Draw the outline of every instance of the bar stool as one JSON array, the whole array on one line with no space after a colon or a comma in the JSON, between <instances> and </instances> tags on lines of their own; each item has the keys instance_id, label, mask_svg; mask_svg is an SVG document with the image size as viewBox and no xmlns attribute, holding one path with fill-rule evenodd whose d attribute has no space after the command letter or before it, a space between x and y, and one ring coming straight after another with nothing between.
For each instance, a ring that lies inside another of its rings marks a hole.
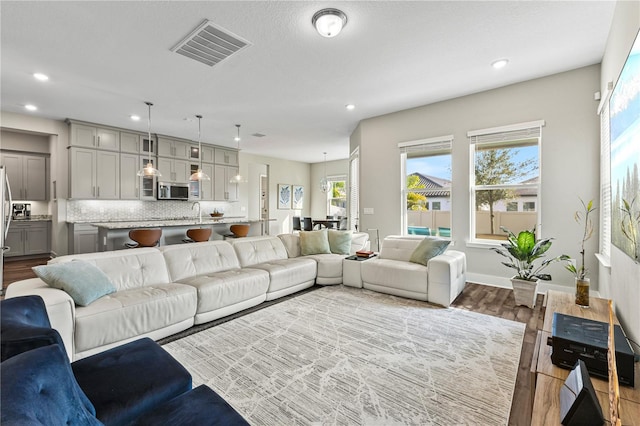
<instances>
[{"instance_id":1,"label":"bar stool","mask_svg":"<svg viewBox=\"0 0 640 426\"><path fill-rule=\"evenodd\" d=\"M181 240L186 243L201 242L208 241L211 236L212 232L212 228L194 228L186 230L187 239Z\"/></svg>"},{"instance_id":2,"label":"bar stool","mask_svg":"<svg viewBox=\"0 0 640 426\"><path fill-rule=\"evenodd\" d=\"M134 229L130 230L129 235L130 239L136 242L136 244L130 243L125 243L125 246L129 248L146 247L153 247L158 246L162 235L162 228L146 228L144 229Z\"/></svg>"},{"instance_id":3,"label":"bar stool","mask_svg":"<svg viewBox=\"0 0 640 426\"><path fill-rule=\"evenodd\" d=\"M250 225L246 224L235 224L230 226L230 229L231 233L229 234L225 234L224 237L225 239L230 238L239 238L246 237L248 234L250 227Z\"/></svg>"}]
</instances>

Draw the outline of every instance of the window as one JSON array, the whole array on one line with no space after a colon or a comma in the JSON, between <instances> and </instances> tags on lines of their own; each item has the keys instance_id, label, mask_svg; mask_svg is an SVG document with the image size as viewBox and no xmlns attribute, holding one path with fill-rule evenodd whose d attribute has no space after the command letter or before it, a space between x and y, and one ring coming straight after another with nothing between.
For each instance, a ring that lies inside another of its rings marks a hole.
<instances>
[{"instance_id":1,"label":"window","mask_svg":"<svg viewBox=\"0 0 640 426\"><path fill-rule=\"evenodd\" d=\"M356 231L358 230L359 210L359 148L357 148L350 154L350 165L349 188L349 228Z\"/></svg>"},{"instance_id":2,"label":"window","mask_svg":"<svg viewBox=\"0 0 640 426\"><path fill-rule=\"evenodd\" d=\"M468 132L471 154L471 215L472 239L477 240L499 240L506 239L505 233L501 230L502 226L516 233L525 229L531 229L539 223L540 174L540 146L542 121ZM522 210L517 210L521 204Z\"/></svg>"},{"instance_id":3,"label":"window","mask_svg":"<svg viewBox=\"0 0 640 426\"><path fill-rule=\"evenodd\" d=\"M398 144L401 156L401 178L403 191L402 200L402 224L403 234L434 235L445 237L451 237L451 184L452 172L451 151L453 135L439 137L402 143ZM441 229L447 232L441 233Z\"/></svg>"},{"instance_id":4,"label":"window","mask_svg":"<svg viewBox=\"0 0 640 426\"><path fill-rule=\"evenodd\" d=\"M346 180L346 176L328 176L327 178L329 185L329 189L327 192L327 216L346 216L347 209Z\"/></svg>"}]
</instances>

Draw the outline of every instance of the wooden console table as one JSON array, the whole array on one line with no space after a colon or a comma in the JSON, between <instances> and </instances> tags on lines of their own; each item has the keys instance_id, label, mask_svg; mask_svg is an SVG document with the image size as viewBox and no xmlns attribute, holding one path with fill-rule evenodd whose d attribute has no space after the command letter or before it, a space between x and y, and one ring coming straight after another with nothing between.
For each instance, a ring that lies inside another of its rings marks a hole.
<instances>
[{"instance_id":1,"label":"wooden console table","mask_svg":"<svg viewBox=\"0 0 640 426\"><path fill-rule=\"evenodd\" d=\"M546 309L543 328L538 333L531 366L533 406L531 426L560 425L560 405L559 398L560 390L569 373L568 370L553 365L551 361L551 346L547 346L547 339L551 336L553 316L554 312L605 322L609 322L608 303L607 299L590 298L590 308L584 309L574 304L574 295L566 293L549 290L546 296ZM620 385L620 414L623 425L640 425L640 369L637 362L635 368L635 388ZM591 376L591 379L602 409L605 420L605 424L609 424L608 381ZM614 322L619 325L618 320L614 316Z\"/></svg>"}]
</instances>

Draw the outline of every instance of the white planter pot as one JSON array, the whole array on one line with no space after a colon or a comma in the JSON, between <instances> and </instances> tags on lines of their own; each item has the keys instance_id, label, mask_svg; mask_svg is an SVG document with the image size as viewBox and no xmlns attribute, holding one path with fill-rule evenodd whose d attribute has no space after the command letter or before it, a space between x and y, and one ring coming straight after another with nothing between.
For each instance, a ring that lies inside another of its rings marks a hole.
<instances>
[{"instance_id":1,"label":"white planter pot","mask_svg":"<svg viewBox=\"0 0 640 426\"><path fill-rule=\"evenodd\" d=\"M534 308L537 295L537 289L539 280L534 281L530 281L518 279L514 277L515 278L511 278L515 299L516 305L523 305L532 308Z\"/></svg>"}]
</instances>

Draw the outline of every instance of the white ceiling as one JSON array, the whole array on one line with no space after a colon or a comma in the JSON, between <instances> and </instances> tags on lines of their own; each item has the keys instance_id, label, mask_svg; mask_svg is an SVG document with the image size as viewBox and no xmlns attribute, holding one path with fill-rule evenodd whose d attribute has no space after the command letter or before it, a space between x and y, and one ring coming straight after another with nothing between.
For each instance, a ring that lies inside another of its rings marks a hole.
<instances>
[{"instance_id":1,"label":"white ceiling","mask_svg":"<svg viewBox=\"0 0 640 426\"><path fill-rule=\"evenodd\" d=\"M234 147L235 124L242 124L241 148L246 152L312 163L322 161L324 150L329 160L349 157L349 135L363 119L590 65L601 61L614 10L615 1L293 1L185 1L33 2L1 1L1 110L57 119L70 118L143 131L147 129L145 101L152 101L152 132L197 140L196 114L202 114L202 141ZM206 19L250 42L251 46L211 68L169 50ZM313 13L325 7L338 7L348 15L348 24L339 36L329 39L318 36L310 23ZM496 72L489 64L498 58L509 58L509 66ZM51 79L43 84L31 77L34 72L47 73ZM38 112L28 113L23 108L28 102L38 106ZM128 118L133 113L143 117L137 124ZM352 112L344 108L349 102L357 106ZM261 139L250 135L257 132L267 135Z\"/></svg>"}]
</instances>

